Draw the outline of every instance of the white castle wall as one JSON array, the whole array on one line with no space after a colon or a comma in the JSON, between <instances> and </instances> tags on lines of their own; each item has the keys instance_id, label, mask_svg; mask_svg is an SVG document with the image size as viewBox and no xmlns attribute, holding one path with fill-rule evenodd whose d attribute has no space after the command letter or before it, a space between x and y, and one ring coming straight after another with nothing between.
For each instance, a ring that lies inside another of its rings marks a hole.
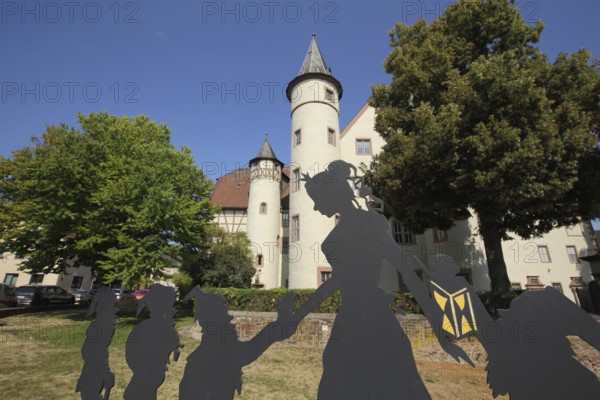
<instances>
[{"instance_id":1,"label":"white castle wall","mask_svg":"<svg viewBox=\"0 0 600 400\"><path fill-rule=\"evenodd\" d=\"M521 285L522 289L527 289L527 276L536 276L545 287L560 282L564 295L575 302L573 290L570 286L574 277L581 277L586 284L592 279L590 263L580 260L574 264L570 261L565 246L575 246L579 257L594 254L597 250L592 239L592 232L588 222L568 228L557 228L540 238L524 240L515 235L515 239L502 242L504 256L510 281ZM427 265L432 265L436 253L447 254L454 258L457 264L468 271L474 287L478 290L490 290L490 283L484 244L482 238L478 233L478 223L475 215L467 220L459 221L447 232L448 240L441 242L434 241L434 230L428 230L422 235L417 235L417 245L407 245L403 246L409 260L411 255L416 255ZM341 144L342 158L358 167L362 162L369 167L373 155L378 154L385 143L374 128L376 110L366 104L350 122L342 133ZM372 155L358 155L356 151L356 139L371 139ZM383 267L381 287L393 288L395 282L394 271ZM538 252L538 246L547 246L551 261L547 263L541 262Z\"/></svg>"}]
</instances>

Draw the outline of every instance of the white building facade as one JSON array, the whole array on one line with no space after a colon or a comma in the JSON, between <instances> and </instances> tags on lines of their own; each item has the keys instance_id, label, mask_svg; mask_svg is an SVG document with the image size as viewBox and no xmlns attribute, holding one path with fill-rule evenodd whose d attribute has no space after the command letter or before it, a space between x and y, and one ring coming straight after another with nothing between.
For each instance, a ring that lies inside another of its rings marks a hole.
<instances>
[{"instance_id":1,"label":"white building facade","mask_svg":"<svg viewBox=\"0 0 600 400\"><path fill-rule=\"evenodd\" d=\"M217 180L211 201L222 208L215 221L229 233L247 232L252 243L257 270L254 282L257 287L315 288L331 276L331 269L320 249L320 244L335 225L335 218L328 218L313 210L313 203L306 193L301 180L302 173L313 175L324 170L329 162L340 158L358 167L362 165L369 166L373 156L381 151L384 141L375 130L375 110L366 103L341 131L339 125L339 110L343 89L326 64L313 36L299 74L288 84L287 95L291 105L290 164L287 168L278 160L266 139L256 157L250 161L249 167L233 171ZM580 258L599 253L599 248L590 222L566 228L558 228L539 238L524 240L518 238L502 243L510 281L515 289L540 289L551 285L577 303L576 289L585 287L594 277L600 281L600 271L592 271L590 264ZM448 231L433 229L419 235L413 234L394 221L390 221L390 233L408 255L415 255L429 266L436 253L452 256L461 268L461 274L479 290L490 290L490 283L482 237L477 232L477 216L458 222ZM402 282L395 270L383 266L381 286L389 290L401 290ZM413 266L421 274L419 266Z\"/></svg>"}]
</instances>

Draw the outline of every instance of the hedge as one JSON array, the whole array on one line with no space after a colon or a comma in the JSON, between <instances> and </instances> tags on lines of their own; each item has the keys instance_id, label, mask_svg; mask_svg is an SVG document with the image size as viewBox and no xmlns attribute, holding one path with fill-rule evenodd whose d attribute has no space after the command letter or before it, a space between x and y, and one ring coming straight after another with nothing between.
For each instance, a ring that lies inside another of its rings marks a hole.
<instances>
[{"instance_id":1,"label":"hedge","mask_svg":"<svg viewBox=\"0 0 600 400\"><path fill-rule=\"evenodd\" d=\"M216 288L210 288L206 287L202 289L205 293L222 294L226 300L229 311L245 311L268 312L276 312L279 299L283 297L289 290L282 288L278 288L266 290L262 289ZM502 295L495 295L489 292L477 292L480 298L492 316L497 316L497 309L505 309L510 306L510 302L516 298L521 292L514 292L510 292ZM421 314L422 311L411 293L396 293L395 298L396 308L410 314ZM320 313L337 313L342 305L341 294L337 291L317 307L313 312ZM311 295L315 292L315 289L294 289L295 297L295 308L297 309L308 300Z\"/></svg>"},{"instance_id":2,"label":"hedge","mask_svg":"<svg viewBox=\"0 0 600 400\"><path fill-rule=\"evenodd\" d=\"M262 289L213 288L206 287L201 289L207 293L220 294L225 297L229 311L246 311L269 312L276 312L279 299L283 297L289 290L282 288L278 288L266 290ZM337 313L340 309L342 302L340 293L337 291L317 307L313 312L320 313ZM408 313L420 313L420 309L416 302L410 293L405 294L397 293L395 300L396 305ZM297 289L292 291L295 293L295 305L296 309L306 302L316 289Z\"/></svg>"}]
</instances>

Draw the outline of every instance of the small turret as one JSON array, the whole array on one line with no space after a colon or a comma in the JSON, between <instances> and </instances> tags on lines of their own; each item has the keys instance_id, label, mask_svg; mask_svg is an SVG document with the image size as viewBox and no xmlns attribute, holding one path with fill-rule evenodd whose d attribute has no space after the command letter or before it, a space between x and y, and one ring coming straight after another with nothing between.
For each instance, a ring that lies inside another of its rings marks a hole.
<instances>
[{"instance_id":1,"label":"small turret","mask_svg":"<svg viewBox=\"0 0 600 400\"><path fill-rule=\"evenodd\" d=\"M281 268L279 260L279 238L281 214L281 180L283 163L277 159L266 134L263 143L258 153L249 163L250 169L250 185L248 207L247 231L255 257L255 266L257 270L253 283L257 286L267 288L279 287L282 285L281 278Z\"/></svg>"}]
</instances>

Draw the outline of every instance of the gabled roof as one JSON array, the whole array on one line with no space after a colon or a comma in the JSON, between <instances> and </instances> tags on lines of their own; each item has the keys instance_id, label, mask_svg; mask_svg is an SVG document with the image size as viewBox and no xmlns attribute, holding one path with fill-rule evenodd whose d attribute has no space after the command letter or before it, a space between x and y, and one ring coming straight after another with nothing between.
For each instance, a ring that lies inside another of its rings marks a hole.
<instances>
[{"instance_id":1,"label":"gabled roof","mask_svg":"<svg viewBox=\"0 0 600 400\"><path fill-rule=\"evenodd\" d=\"M342 139L346 134L354 125L360 118L369 107L369 105L368 100L361 108L352 118L350 121L343 129L340 133L340 139Z\"/></svg>"}]
</instances>

